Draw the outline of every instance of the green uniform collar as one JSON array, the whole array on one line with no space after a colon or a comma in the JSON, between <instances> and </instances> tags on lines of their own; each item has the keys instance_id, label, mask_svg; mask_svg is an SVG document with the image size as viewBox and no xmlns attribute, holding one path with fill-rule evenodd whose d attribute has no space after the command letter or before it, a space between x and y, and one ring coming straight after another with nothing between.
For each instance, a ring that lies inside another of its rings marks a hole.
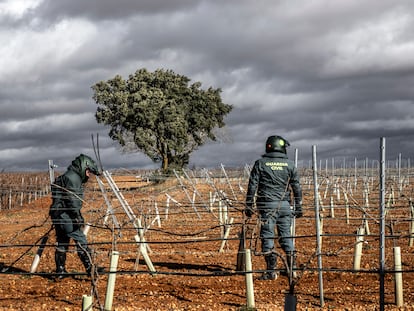
<instances>
[{"instance_id":1,"label":"green uniform collar","mask_svg":"<svg viewBox=\"0 0 414 311\"><path fill-rule=\"evenodd\" d=\"M285 153L277 152L268 152L270 153L266 153L262 155L262 157L275 158L288 158L286 154Z\"/></svg>"}]
</instances>

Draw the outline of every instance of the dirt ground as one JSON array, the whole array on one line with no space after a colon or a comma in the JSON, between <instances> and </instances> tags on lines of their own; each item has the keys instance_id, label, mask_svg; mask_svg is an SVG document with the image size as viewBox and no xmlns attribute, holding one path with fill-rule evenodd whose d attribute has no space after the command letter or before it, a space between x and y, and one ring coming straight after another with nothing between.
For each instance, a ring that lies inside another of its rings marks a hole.
<instances>
[{"instance_id":1,"label":"dirt ground","mask_svg":"<svg viewBox=\"0 0 414 311\"><path fill-rule=\"evenodd\" d=\"M130 187L122 194L145 229L144 235L148 246L149 257L157 273L151 273L134 238L138 232L112 193L107 197L113 204L115 218L110 217L104 222L107 206L96 184L88 186L85 198L84 217L92 226L87 237L95 253L95 264L105 268L105 272L101 272L92 279L86 276L73 247L68 255L67 266L70 276L61 280L56 280L54 274L54 231L50 233L38 267L35 273L29 273L41 238L51 227L48 210L51 200L48 196L16 209L0 211L0 278L0 310L81 310L83 295L93 295L93 310L104 310L109 272L110 255L114 249L119 252L118 271L111 310L247 310L246 279L244 272L236 270L239 244L238 236L243 220L240 210L242 194L228 208L227 224L231 224L228 239L224 244L222 238L225 226L220 225L220 211L225 210L225 202L208 206L204 204L211 196L211 187L198 187L199 193L187 191L178 184ZM353 270L353 260L356 230L362 225L358 207L350 210L351 220L347 223L344 209L329 210L325 208L324 215L322 258L323 269L321 285L317 268L315 227L312 189L304 187L305 197L305 216L296 221L298 276L293 295L297 300L297 310L379 310L380 295L378 222L374 219L370 224L370 234L365 237L360 272ZM403 275L404 306L398 308L395 303L394 273L385 273L384 310L414 310L413 248L408 247L407 229L409 224L400 218L390 224L396 239L387 239L386 258L386 270L393 271L393 246L401 246ZM281 275L274 281L263 281L258 279L265 266L263 258L257 254L260 250L256 222L254 217L248 224L246 245L252 249L254 303L256 310L284 310L286 296L289 290L288 277ZM188 203L192 196L199 197L194 204ZM278 269L284 269L283 262L278 260ZM120 230L113 224L115 219L119 222ZM400 204L405 207L406 200L402 198ZM374 208L372 215L378 215L378 210Z\"/></svg>"}]
</instances>

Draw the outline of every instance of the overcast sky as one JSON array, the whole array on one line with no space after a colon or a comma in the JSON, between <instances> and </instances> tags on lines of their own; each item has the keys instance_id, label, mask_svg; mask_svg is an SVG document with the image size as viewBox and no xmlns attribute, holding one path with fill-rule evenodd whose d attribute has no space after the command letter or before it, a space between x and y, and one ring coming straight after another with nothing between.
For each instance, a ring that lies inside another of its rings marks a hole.
<instances>
[{"instance_id":1,"label":"overcast sky","mask_svg":"<svg viewBox=\"0 0 414 311\"><path fill-rule=\"evenodd\" d=\"M99 133L101 157L105 168L154 168L159 167L142 154L122 154L117 143L108 138L108 128L97 123L94 116L97 106L93 100L91 86L99 81L111 79L118 74L125 78L139 69L170 69L191 79L191 83L200 81L203 88L221 88L223 102L233 105L233 111L226 117L225 142L205 145L191 155L191 167L242 166L253 163L264 151L264 143L268 135L281 135L291 142L289 156L298 148L299 158L308 164L315 144L318 159L380 159L380 137L386 137L387 159L396 159L400 153L403 159L413 158L414 124L414 0L289 0L283 1L267 0L116 0L0 0L0 170L46 170L49 158L62 168L81 152L94 156L90 135Z\"/></svg>"}]
</instances>

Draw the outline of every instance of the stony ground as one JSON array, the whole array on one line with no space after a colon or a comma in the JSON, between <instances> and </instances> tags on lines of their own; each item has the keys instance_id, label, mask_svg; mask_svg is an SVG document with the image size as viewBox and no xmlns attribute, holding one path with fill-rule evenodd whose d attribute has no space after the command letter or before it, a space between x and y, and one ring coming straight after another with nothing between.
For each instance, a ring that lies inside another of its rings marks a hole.
<instances>
[{"instance_id":1,"label":"stony ground","mask_svg":"<svg viewBox=\"0 0 414 311\"><path fill-rule=\"evenodd\" d=\"M145 237L149 247L149 257L157 273L151 273L134 239L137 232L113 196L109 197L122 230L115 229L111 216L104 226L103 221L107 207L103 198L95 185L90 187L85 199L84 219L94 224L87 235L95 252L95 263L106 268L106 272L98 274L93 280L84 275L80 262L73 250L68 255L67 268L71 275L63 280L54 280L54 233L50 234L35 275L29 273L38 246L32 247L52 226L47 216L51 198L45 197L20 208L0 210L0 264L1 268L0 297L0 310L81 310L83 295L93 295L93 310L104 310L108 279L108 270L111 252L115 250L120 252L112 310L247 310L246 287L245 275L236 269L239 243L238 236L243 220L236 201L229 210L228 219L234 218L227 241L221 251L223 228L220 224L219 204L215 203L212 210L200 203L190 205L185 191L176 185L165 185L154 188L140 186L125 193L125 198L136 215L141 215L142 226L146 227ZM353 271L353 259L356 231L361 225L358 209L351 209L351 220L347 224L344 210L337 209L334 218L329 209L325 210L322 247L323 285L320 285L315 254L315 229L312 192L308 190L305 197L305 217L298 219L296 227L299 275L294 291L298 310L379 310L379 277L377 272L379 259L378 222L370 222L370 235L365 238L360 272ZM394 273L385 274L385 310L414 310L414 269L413 251L403 233L407 230L409 223L402 221L391 222L394 235L400 232L399 239L387 239L386 268L393 271L392 246L401 246L403 267L404 309L395 306ZM257 310L283 310L289 285L287 277L281 276L273 281L257 280L264 266L263 257L255 255L259 248L255 219L251 219L248 228L246 244L252 249L254 303ZM200 187L200 193L206 202L212 189ZM278 268L283 270L283 263L279 260ZM323 298L319 295L322 286ZM173 199L182 204L174 203Z\"/></svg>"}]
</instances>

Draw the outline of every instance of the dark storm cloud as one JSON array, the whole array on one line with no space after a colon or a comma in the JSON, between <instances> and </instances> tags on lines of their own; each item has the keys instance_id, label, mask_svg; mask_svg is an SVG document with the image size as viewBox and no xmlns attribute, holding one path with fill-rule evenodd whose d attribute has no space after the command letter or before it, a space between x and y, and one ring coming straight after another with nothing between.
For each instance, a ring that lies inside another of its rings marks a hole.
<instances>
[{"instance_id":1,"label":"dark storm cloud","mask_svg":"<svg viewBox=\"0 0 414 311\"><path fill-rule=\"evenodd\" d=\"M242 165L251 162L263 153L263 145L267 135L280 134L291 142L291 152L297 147L302 159L310 159L312 145L317 145L320 158L340 157L377 158L380 136L388 137L389 154L393 159L401 151L406 158L412 156L411 142L414 136L414 2L389 0L379 1L274 1L258 0L210 1L176 0L172 1L48 0L34 0L25 2L10 1L0 8L0 39L8 44L0 47L0 127L2 131L0 159L1 167L37 169L50 157L66 163L78 152L92 153L90 135L99 132L104 160L108 166L148 167L154 165L142 154L126 155L121 153L118 146L107 137L108 128L97 124L94 118L96 106L92 99L91 86L101 80L108 80L120 73L124 78L141 68L153 69L166 68L187 76L194 82L199 80L204 88L211 86L222 89L223 101L235 107L227 117L223 144L211 143L201 147L191 158L193 166Z\"/></svg>"},{"instance_id":2,"label":"dark storm cloud","mask_svg":"<svg viewBox=\"0 0 414 311\"><path fill-rule=\"evenodd\" d=\"M104 20L122 20L137 15L147 15L162 14L186 10L190 10L200 2L196 0L176 0L172 1L156 0L119 0L115 1L111 0L90 0L86 1L80 0L44 0L33 12L33 14L43 19L58 21L63 18L77 18L82 17L87 19L99 21Z\"/></svg>"}]
</instances>

